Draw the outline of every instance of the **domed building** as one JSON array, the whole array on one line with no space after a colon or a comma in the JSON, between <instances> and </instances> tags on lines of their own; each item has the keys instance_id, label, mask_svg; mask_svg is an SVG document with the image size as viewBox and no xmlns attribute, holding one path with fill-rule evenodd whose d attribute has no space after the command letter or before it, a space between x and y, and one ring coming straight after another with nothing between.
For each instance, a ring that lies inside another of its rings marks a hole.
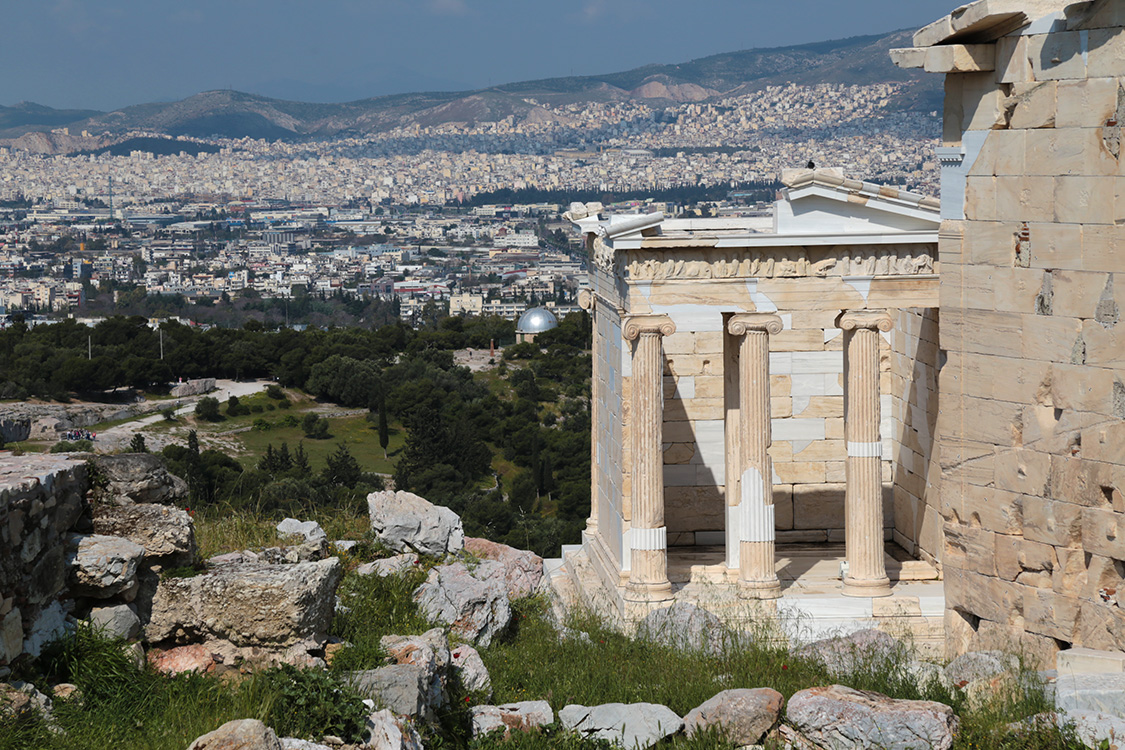
<instances>
[{"instance_id":1,"label":"domed building","mask_svg":"<svg viewBox=\"0 0 1125 750\"><path fill-rule=\"evenodd\" d=\"M522 314L517 323L516 330L516 343L533 342L537 334L558 327L558 321L555 315L548 309L542 307L530 308Z\"/></svg>"}]
</instances>

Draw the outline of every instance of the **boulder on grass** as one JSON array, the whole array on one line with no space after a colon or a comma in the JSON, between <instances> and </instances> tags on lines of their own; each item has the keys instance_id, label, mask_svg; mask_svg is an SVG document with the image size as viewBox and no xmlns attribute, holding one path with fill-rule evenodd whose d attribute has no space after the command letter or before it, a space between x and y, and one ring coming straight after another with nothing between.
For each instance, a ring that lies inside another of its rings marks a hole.
<instances>
[{"instance_id":1,"label":"boulder on grass","mask_svg":"<svg viewBox=\"0 0 1125 750\"><path fill-rule=\"evenodd\" d=\"M684 719L686 733L690 737L699 732L715 727L721 729L736 746L757 745L778 720L784 700L780 693L769 688L753 689L734 689L722 691L687 714Z\"/></svg>"},{"instance_id":2,"label":"boulder on grass","mask_svg":"<svg viewBox=\"0 0 1125 750\"><path fill-rule=\"evenodd\" d=\"M146 564L156 564L170 568L191 566L195 561L197 550L193 520L187 512L172 506L157 504L138 504L119 506L102 504L95 507L93 513L94 533L125 538L144 548Z\"/></svg>"},{"instance_id":3,"label":"boulder on grass","mask_svg":"<svg viewBox=\"0 0 1125 750\"><path fill-rule=\"evenodd\" d=\"M823 664L830 674L837 675L850 673L866 664L882 662L891 657L899 646L898 642L893 636L876 629L863 629L845 636L838 636L811 642L797 649L797 655L812 659Z\"/></svg>"},{"instance_id":4,"label":"boulder on grass","mask_svg":"<svg viewBox=\"0 0 1125 750\"><path fill-rule=\"evenodd\" d=\"M494 637L506 629L511 621L511 611L500 563L484 561L471 573L463 563L434 567L426 581L415 590L413 595L423 615L432 622L449 626L453 633L486 648Z\"/></svg>"},{"instance_id":5,"label":"boulder on grass","mask_svg":"<svg viewBox=\"0 0 1125 750\"><path fill-rule=\"evenodd\" d=\"M260 721L252 719L243 719L228 722L217 729L196 739L187 750L284 750L275 732Z\"/></svg>"},{"instance_id":6,"label":"boulder on grass","mask_svg":"<svg viewBox=\"0 0 1125 750\"><path fill-rule=\"evenodd\" d=\"M354 571L359 575L375 575L379 577L388 577L401 574L408 570L413 569L419 562L419 556L414 553L403 553L392 557L378 560L360 565Z\"/></svg>"},{"instance_id":7,"label":"boulder on grass","mask_svg":"<svg viewBox=\"0 0 1125 750\"><path fill-rule=\"evenodd\" d=\"M445 705L445 685L451 661L451 656L447 639L443 630L438 627L418 636L406 636L390 635L380 638L380 646L395 663L418 665L423 671L423 681L425 685L425 701L427 710L436 710Z\"/></svg>"},{"instance_id":8,"label":"boulder on grass","mask_svg":"<svg viewBox=\"0 0 1125 750\"><path fill-rule=\"evenodd\" d=\"M403 491L381 491L368 494L369 515L372 528L379 540L393 550L399 552L413 551L425 555L440 557L458 552L464 547L464 536L461 519L450 509L434 505L415 494Z\"/></svg>"},{"instance_id":9,"label":"boulder on grass","mask_svg":"<svg viewBox=\"0 0 1125 750\"><path fill-rule=\"evenodd\" d=\"M302 521L292 518L287 518L277 524L276 530L281 537L299 537L306 541L314 541L327 538L327 535L317 522L313 521Z\"/></svg>"},{"instance_id":10,"label":"boulder on grass","mask_svg":"<svg viewBox=\"0 0 1125 750\"><path fill-rule=\"evenodd\" d=\"M654 610L647 615L638 626L637 631L638 637L682 649L697 649L701 648L714 653L721 649L723 636L723 623L717 616L710 612L687 602L676 602L669 606Z\"/></svg>"},{"instance_id":11,"label":"boulder on grass","mask_svg":"<svg viewBox=\"0 0 1125 750\"><path fill-rule=\"evenodd\" d=\"M415 717L427 714L427 699L429 691L429 685L425 671L421 666L414 664L394 664L377 669L352 672L345 676L346 681L360 694L397 715Z\"/></svg>"},{"instance_id":12,"label":"boulder on grass","mask_svg":"<svg viewBox=\"0 0 1125 750\"><path fill-rule=\"evenodd\" d=\"M72 594L94 598L108 598L125 592L136 585L138 568L145 550L139 545L121 537L97 535L70 534L67 539L65 558L69 570L68 583Z\"/></svg>"},{"instance_id":13,"label":"boulder on grass","mask_svg":"<svg viewBox=\"0 0 1125 750\"><path fill-rule=\"evenodd\" d=\"M576 705L568 705L559 712L558 718L562 726L595 739L603 739L627 750L643 750L680 731L684 725L683 720L666 706L648 703L622 704L618 702L591 707Z\"/></svg>"},{"instance_id":14,"label":"boulder on grass","mask_svg":"<svg viewBox=\"0 0 1125 750\"><path fill-rule=\"evenodd\" d=\"M89 620L92 626L101 631L109 637L130 640L137 638L140 633L140 620L133 605L124 604L105 607L96 607L91 610Z\"/></svg>"},{"instance_id":15,"label":"boulder on grass","mask_svg":"<svg viewBox=\"0 0 1125 750\"><path fill-rule=\"evenodd\" d=\"M137 454L103 455L92 456L91 460L100 479L105 481L98 493L99 498L111 504L128 505L139 503L175 504L187 499L188 489L186 482L168 472L162 460L154 454L141 453Z\"/></svg>"},{"instance_id":16,"label":"boulder on grass","mask_svg":"<svg viewBox=\"0 0 1125 750\"><path fill-rule=\"evenodd\" d=\"M303 642L324 640L332 620L336 588L343 572L337 557L320 561L287 565L223 565L212 571L186 578L168 578L161 580L152 602L150 618L145 628L146 639L153 643L167 642L184 643L211 638L228 641L236 646L284 649Z\"/></svg>"},{"instance_id":17,"label":"boulder on grass","mask_svg":"<svg viewBox=\"0 0 1125 750\"><path fill-rule=\"evenodd\" d=\"M959 723L951 708L941 703L926 701L897 700L881 694L835 685L828 687L818 687L799 691L790 698L786 711L788 721L801 736L816 746L843 750L877 748L893 748L897 750L950 750Z\"/></svg>"},{"instance_id":18,"label":"boulder on grass","mask_svg":"<svg viewBox=\"0 0 1125 750\"><path fill-rule=\"evenodd\" d=\"M461 685L467 692L482 693L491 696L491 685L489 673L482 659L476 649L471 646L462 644L451 650L452 666L458 677Z\"/></svg>"},{"instance_id":19,"label":"boulder on grass","mask_svg":"<svg viewBox=\"0 0 1125 750\"><path fill-rule=\"evenodd\" d=\"M525 551L484 539L470 537L465 539L464 550L482 559L498 562L503 566L503 576L510 598L515 599L529 596L537 590L544 573L544 563L541 557L529 551Z\"/></svg>"},{"instance_id":20,"label":"boulder on grass","mask_svg":"<svg viewBox=\"0 0 1125 750\"><path fill-rule=\"evenodd\" d=\"M368 732L368 746L377 750L423 750L422 740L411 722L395 716L388 709L371 713L367 720L366 728Z\"/></svg>"},{"instance_id":21,"label":"boulder on grass","mask_svg":"<svg viewBox=\"0 0 1125 750\"><path fill-rule=\"evenodd\" d=\"M956 687L963 688L981 680L990 680L1006 673L1016 673L1019 668L1018 657L1001 651L986 651L968 652L955 657L944 669L944 675L948 683Z\"/></svg>"},{"instance_id":22,"label":"boulder on grass","mask_svg":"<svg viewBox=\"0 0 1125 750\"><path fill-rule=\"evenodd\" d=\"M525 701L494 706L490 705L472 707L472 733L473 738L503 729L503 735L506 739L512 731L528 731L554 723L554 713L547 701Z\"/></svg>"}]
</instances>

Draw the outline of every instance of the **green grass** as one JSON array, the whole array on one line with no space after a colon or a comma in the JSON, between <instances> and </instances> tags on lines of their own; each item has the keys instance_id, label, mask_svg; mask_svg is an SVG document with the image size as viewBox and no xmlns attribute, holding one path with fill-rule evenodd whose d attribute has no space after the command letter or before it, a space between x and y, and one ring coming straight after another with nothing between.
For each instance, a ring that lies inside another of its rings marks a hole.
<instances>
[{"instance_id":1,"label":"green grass","mask_svg":"<svg viewBox=\"0 0 1125 750\"><path fill-rule=\"evenodd\" d=\"M276 426L268 430L252 430L235 435L247 452L237 458L245 466L254 466L265 452L268 444L272 443L276 450L282 441L287 442L291 453L301 440L313 466L318 467L325 465L327 456L336 450L337 443L345 442L364 471L388 474L393 473L397 454L403 447L405 440L405 432L400 425L392 425L389 432L388 458L384 458L383 451L379 444L378 424L367 420L365 415L328 419L331 438L324 440L314 440L306 438L301 428ZM276 424L288 411L252 415L256 418L263 418Z\"/></svg>"},{"instance_id":2,"label":"green grass","mask_svg":"<svg viewBox=\"0 0 1125 750\"><path fill-rule=\"evenodd\" d=\"M200 555L202 559L229 552L274 546L281 544L276 530L278 518L222 506L212 506L193 512ZM362 540L370 534L370 524L365 508L327 508L309 507L299 514L301 520L313 520L320 524L330 539Z\"/></svg>"}]
</instances>

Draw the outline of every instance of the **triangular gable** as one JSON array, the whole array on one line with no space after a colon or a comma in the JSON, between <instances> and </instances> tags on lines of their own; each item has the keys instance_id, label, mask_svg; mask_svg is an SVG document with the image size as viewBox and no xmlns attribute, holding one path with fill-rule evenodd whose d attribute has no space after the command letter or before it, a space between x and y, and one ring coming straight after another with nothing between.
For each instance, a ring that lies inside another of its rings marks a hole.
<instances>
[{"instance_id":1,"label":"triangular gable","mask_svg":"<svg viewBox=\"0 0 1125 750\"><path fill-rule=\"evenodd\" d=\"M873 231L896 232L936 232L940 224L940 204L938 200L896 188L844 178L837 170L803 171L784 180L788 186L775 204L776 230L778 234L869 233Z\"/></svg>"}]
</instances>

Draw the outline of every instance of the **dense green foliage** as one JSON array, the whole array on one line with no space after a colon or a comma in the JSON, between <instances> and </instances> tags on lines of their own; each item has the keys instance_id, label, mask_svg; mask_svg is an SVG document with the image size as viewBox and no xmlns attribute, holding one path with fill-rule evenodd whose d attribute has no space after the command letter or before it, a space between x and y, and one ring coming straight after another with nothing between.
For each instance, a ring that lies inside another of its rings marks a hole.
<instances>
[{"instance_id":1,"label":"dense green foliage","mask_svg":"<svg viewBox=\"0 0 1125 750\"><path fill-rule=\"evenodd\" d=\"M454 363L453 351L513 341L514 323L500 318L442 318L418 330L395 323L377 329L265 330L260 327L202 330L169 322L162 324L164 359L160 359L160 334L140 318L111 318L91 329L69 321L31 328L18 324L0 333L0 397L55 396L164 382L175 377L275 377L283 387L303 389L322 400L348 407L368 408L384 442L388 419L406 427L406 444L396 456L395 485L460 512L469 533L555 556L561 544L576 541L589 509L589 429L590 321L585 312L566 316L557 329L541 333L535 344L508 345L498 369L476 375ZM291 515L313 506L353 507L384 481L363 472L342 442L324 465L311 466L298 445L270 445L265 460L247 468L221 450L202 449L195 437L186 446L170 445L163 452L171 470L188 481L193 509L218 505ZM219 423L241 415L290 407L282 388L274 388L262 401L199 399L194 416L202 422ZM301 427L306 441L333 441L329 421L312 412L282 418ZM271 423L260 417L254 428L268 430Z\"/></svg>"}]
</instances>

